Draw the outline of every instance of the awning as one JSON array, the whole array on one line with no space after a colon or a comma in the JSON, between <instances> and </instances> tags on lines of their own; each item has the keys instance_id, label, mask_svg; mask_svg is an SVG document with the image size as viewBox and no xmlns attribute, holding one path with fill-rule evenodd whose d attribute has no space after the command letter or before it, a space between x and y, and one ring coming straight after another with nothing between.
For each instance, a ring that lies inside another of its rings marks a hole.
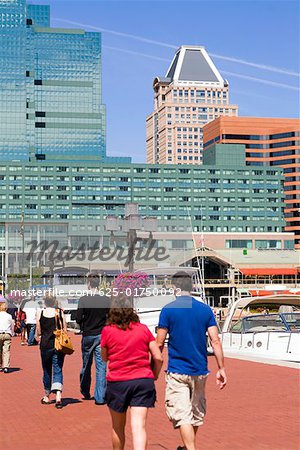
<instances>
[{"instance_id":1,"label":"awning","mask_svg":"<svg viewBox=\"0 0 300 450\"><path fill-rule=\"evenodd\" d=\"M282 295L287 294L291 294L290 290L281 290L275 291L277 290L272 291L268 290L261 290L257 289L253 290L250 289L249 291L252 297L262 297L275 295L279 294Z\"/></svg>"},{"instance_id":2,"label":"awning","mask_svg":"<svg viewBox=\"0 0 300 450\"><path fill-rule=\"evenodd\" d=\"M297 268L241 268L239 269L242 274L246 276L254 276L273 275L296 275L297 273Z\"/></svg>"}]
</instances>

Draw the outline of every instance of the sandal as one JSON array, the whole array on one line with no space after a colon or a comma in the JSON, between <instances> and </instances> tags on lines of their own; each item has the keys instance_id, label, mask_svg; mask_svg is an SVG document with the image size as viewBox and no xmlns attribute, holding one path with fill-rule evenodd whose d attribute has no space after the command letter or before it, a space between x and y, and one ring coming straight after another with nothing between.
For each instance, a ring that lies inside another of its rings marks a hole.
<instances>
[{"instance_id":1,"label":"sandal","mask_svg":"<svg viewBox=\"0 0 300 450\"><path fill-rule=\"evenodd\" d=\"M49 397L47 397L46 396L41 399L41 404L47 405L51 403L49 400L49 398L47 401L44 399Z\"/></svg>"}]
</instances>

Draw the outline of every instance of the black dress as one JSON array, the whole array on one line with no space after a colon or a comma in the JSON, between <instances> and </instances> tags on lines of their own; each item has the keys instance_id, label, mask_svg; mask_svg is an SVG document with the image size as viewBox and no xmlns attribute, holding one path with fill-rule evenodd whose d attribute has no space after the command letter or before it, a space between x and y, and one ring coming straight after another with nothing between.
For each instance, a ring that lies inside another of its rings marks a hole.
<instances>
[{"instance_id":1,"label":"black dress","mask_svg":"<svg viewBox=\"0 0 300 450\"><path fill-rule=\"evenodd\" d=\"M55 345L55 338L54 331L57 327L56 322L56 318L54 317L49 318L44 316L42 310L40 319L41 335L40 349L43 350L47 350L54 349ZM60 318L60 320L58 320L58 328L60 328L61 313L62 312L59 312Z\"/></svg>"}]
</instances>

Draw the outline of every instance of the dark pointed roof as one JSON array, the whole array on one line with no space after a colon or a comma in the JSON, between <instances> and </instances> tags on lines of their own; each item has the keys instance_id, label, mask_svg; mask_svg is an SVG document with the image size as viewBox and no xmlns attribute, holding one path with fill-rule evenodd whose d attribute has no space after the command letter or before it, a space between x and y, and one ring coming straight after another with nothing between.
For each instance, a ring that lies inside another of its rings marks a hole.
<instances>
[{"instance_id":1,"label":"dark pointed roof","mask_svg":"<svg viewBox=\"0 0 300 450\"><path fill-rule=\"evenodd\" d=\"M224 85L224 81L215 65L207 53L204 47L196 46L181 46L177 51L169 68L166 74L166 79L170 79L170 82L189 82L210 83L214 83Z\"/></svg>"}]
</instances>

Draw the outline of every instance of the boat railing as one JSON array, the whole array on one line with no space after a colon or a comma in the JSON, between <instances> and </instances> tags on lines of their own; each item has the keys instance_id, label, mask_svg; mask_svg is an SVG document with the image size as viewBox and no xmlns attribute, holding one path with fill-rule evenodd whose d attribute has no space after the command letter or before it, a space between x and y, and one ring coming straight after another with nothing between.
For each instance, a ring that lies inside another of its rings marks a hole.
<instances>
[{"instance_id":1,"label":"boat railing","mask_svg":"<svg viewBox=\"0 0 300 450\"><path fill-rule=\"evenodd\" d=\"M256 331L252 332L251 346L248 346L254 349L255 347L255 339L258 335L267 333L266 351L267 350L268 351L270 347L270 337L274 332L275 334L275 330L273 331ZM288 340L286 348L286 353L289 353L293 332L289 331L283 331L281 332L286 333L285 338L288 338ZM229 332L229 342L229 346L232 347L233 345L233 335L236 335L230 331ZM244 335L251 334L249 333L241 333L240 336L240 348L242 348ZM224 333L222 333L221 336L221 341L223 345L224 336Z\"/></svg>"}]
</instances>

